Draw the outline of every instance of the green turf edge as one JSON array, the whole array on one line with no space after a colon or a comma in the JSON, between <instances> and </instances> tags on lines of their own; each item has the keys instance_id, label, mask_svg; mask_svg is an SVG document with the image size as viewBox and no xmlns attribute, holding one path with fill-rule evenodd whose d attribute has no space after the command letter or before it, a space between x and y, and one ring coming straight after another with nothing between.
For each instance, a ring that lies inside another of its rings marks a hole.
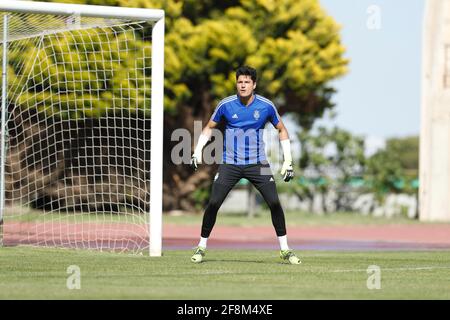
<instances>
[{"instance_id":1,"label":"green turf edge","mask_svg":"<svg viewBox=\"0 0 450 320\"><path fill-rule=\"evenodd\" d=\"M298 266L282 264L277 251L269 250L208 250L205 263L195 265L188 260L193 252L184 250L166 251L163 257L154 257L83 250L43 248L20 246L0 248L0 299L187 299L219 300L226 299L238 300L247 299L276 300L325 299L450 299L450 251L355 252L309 251L301 252L302 264ZM381 271L381 289L368 290L367 281L371 275L366 271L370 265L379 266ZM81 289L67 289L67 281L73 274L67 273L68 266L79 266L81 274Z\"/></svg>"}]
</instances>

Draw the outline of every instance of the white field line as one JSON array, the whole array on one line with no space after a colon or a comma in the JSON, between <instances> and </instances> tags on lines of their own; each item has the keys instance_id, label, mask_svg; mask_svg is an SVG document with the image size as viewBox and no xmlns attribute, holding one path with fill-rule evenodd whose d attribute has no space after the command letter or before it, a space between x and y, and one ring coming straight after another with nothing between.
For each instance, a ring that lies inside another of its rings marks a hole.
<instances>
[{"instance_id":1,"label":"white field line","mask_svg":"<svg viewBox=\"0 0 450 320\"><path fill-rule=\"evenodd\" d=\"M190 275L194 276L201 275L214 275L231 274L240 275L247 274L247 272L241 273L235 271L225 270L211 270L209 271L194 272L176 273L179 275ZM450 266L438 266L434 267L432 266L428 267L413 267L391 268L384 268L380 267L380 271L416 271L425 270L446 269L450 269ZM306 270L309 272L330 273L334 273L357 272L367 272L367 269L349 269L345 270L325 270L327 271ZM166 273L158 273L158 275L165 276L173 275L173 273L170 272ZM274 274L279 274L279 272L264 272L263 275ZM297 266L296 268L301 268L301 266ZM287 263L286 266L291 267Z\"/></svg>"},{"instance_id":2,"label":"white field line","mask_svg":"<svg viewBox=\"0 0 450 320\"><path fill-rule=\"evenodd\" d=\"M426 267L428 266L424 267L410 267L390 268L386 268L380 267L381 272L382 271L415 271L425 270L446 269L450 269L450 266L432 266ZM327 272L330 272L334 273L353 272L367 272L367 269L350 269L346 270L332 270Z\"/></svg>"}]
</instances>

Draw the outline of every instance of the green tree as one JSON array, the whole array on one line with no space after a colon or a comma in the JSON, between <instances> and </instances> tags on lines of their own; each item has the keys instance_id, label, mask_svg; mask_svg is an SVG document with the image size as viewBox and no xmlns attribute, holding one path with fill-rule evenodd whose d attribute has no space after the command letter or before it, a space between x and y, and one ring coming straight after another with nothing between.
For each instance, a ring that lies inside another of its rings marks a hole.
<instances>
[{"instance_id":1,"label":"green tree","mask_svg":"<svg viewBox=\"0 0 450 320\"><path fill-rule=\"evenodd\" d=\"M329 128L321 126L314 130L303 129L298 135L301 146L301 154L298 165L299 177L296 184L290 189L301 199L308 199L312 201L315 194L321 193L323 201L328 192L333 191L336 195L334 209L337 211L349 209L347 206L350 202L348 190L348 186L353 178L361 176L363 172L365 164L364 147L364 139L338 127ZM324 211L327 211L327 207L324 202L322 205Z\"/></svg>"},{"instance_id":2,"label":"green tree","mask_svg":"<svg viewBox=\"0 0 450 320\"><path fill-rule=\"evenodd\" d=\"M401 138L391 138L386 141L386 146L377 152L368 159L367 164L366 179L371 182L373 191L381 198L388 193L398 193L402 192L411 193L416 193L417 189L414 183L418 179L419 151L419 138L416 136Z\"/></svg>"},{"instance_id":3,"label":"green tree","mask_svg":"<svg viewBox=\"0 0 450 320\"><path fill-rule=\"evenodd\" d=\"M305 127L310 127L315 119L323 114L325 110L332 107L330 100L333 90L327 83L346 72L347 60L343 57L344 49L340 42L339 29L331 17L327 16L317 1L246 1L231 1L219 8L213 6L211 1L197 1L195 5L200 7L199 11L192 10L193 1L185 1L177 17L169 15L168 30L166 41L166 109L168 113L165 125L167 136L175 128L182 127L192 130L194 120L202 120L205 124L218 101L222 98L235 93L234 70L239 66L245 64L253 65L260 73L256 91L276 101L280 114L288 112L295 113L300 124ZM182 204L178 199L186 199L192 191L199 187L208 188L211 182L210 176L215 167L203 168L194 175L184 167L166 164L166 190L176 190L180 192L171 192L172 199L168 200L168 206L189 208L187 200Z\"/></svg>"},{"instance_id":4,"label":"green tree","mask_svg":"<svg viewBox=\"0 0 450 320\"><path fill-rule=\"evenodd\" d=\"M235 93L234 69L243 64L253 65L259 72L257 92L275 101L280 114L288 112L295 114L300 126L310 128L316 118L322 116L325 110L332 108L331 97L335 91L329 82L346 73L348 60L344 58L345 49L341 43L338 24L321 7L318 0L239 0L224 1L202 0L77 0L78 3L127 6L143 8L162 8L166 13L165 66L165 138L168 142L174 129L183 128L193 131L194 120L200 120L205 124L219 100L224 97ZM214 166L204 166L194 174L185 166L174 165L170 160L171 149L176 143L169 142L165 144L164 191L164 209L180 209L194 210L193 190L209 187ZM114 91L109 94L114 97Z\"/></svg>"}]
</instances>

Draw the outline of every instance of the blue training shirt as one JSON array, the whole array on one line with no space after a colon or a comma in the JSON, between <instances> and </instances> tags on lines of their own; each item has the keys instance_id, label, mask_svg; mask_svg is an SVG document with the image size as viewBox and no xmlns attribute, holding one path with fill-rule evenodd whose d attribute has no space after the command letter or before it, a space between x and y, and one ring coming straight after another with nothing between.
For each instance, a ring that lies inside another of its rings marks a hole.
<instances>
[{"instance_id":1,"label":"blue training shirt","mask_svg":"<svg viewBox=\"0 0 450 320\"><path fill-rule=\"evenodd\" d=\"M226 123L223 151L223 162L229 164L235 164L239 165L254 164L266 161L265 148L263 137L263 130L267 122L271 122L275 126L279 123L280 117L274 104L269 100L259 95L255 95L251 104L247 106L241 103L237 94L224 99L219 103L210 119L217 123L224 119Z\"/></svg>"}]
</instances>

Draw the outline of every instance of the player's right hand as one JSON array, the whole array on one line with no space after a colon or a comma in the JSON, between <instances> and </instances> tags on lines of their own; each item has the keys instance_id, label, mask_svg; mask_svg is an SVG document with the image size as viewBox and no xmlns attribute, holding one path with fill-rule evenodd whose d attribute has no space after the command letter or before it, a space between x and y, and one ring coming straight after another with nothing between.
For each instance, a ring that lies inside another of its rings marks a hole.
<instances>
[{"instance_id":1,"label":"player's right hand","mask_svg":"<svg viewBox=\"0 0 450 320\"><path fill-rule=\"evenodd\" d=\"M197 171L198 167L198 164L202 162L200 161L198 156L194 154L193 156L192 154L191 160L191 164L190 162L191 168L195 171Z\"/></svg>"}]
</instances>

